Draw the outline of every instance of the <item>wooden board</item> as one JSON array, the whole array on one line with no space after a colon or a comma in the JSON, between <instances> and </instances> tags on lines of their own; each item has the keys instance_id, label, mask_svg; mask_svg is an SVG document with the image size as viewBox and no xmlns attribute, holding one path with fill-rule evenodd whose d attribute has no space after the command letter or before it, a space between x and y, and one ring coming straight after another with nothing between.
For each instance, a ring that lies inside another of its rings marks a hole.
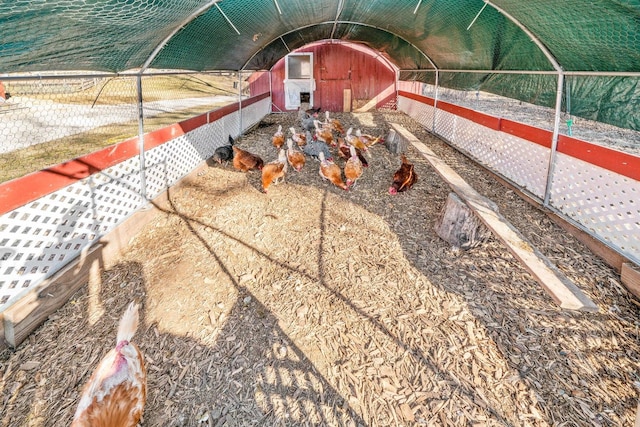
<instances>
[{"instance_id":1,"label":"wooden board","mask_svg":"<svg viewBox=\"0 0 640 427\"><path fill-rule=\"evenodd\" d=\"M398 124L390 123L400 137L404 138L415 147L427 160L436 171L465 202L485 224L507 247L510 252L519 260L561 308L586 311L597 311L599 307L588 297L539 251L512 225L499 213L496 204L478 193L459 175L439 158L424 144L402 126Z\"/></svg>"},{"instance_id":2,"label":"wooden board","mask_svg":"<svg viewBox=\"0 0 640 427\"><path fill-rule=\"evenodd\" d=\"M41 324L54 312L67 302L70 297L86 283L86 279L93 264L100 262L102 245L97 244L82 253L81 257L73 261L49 279L31 290L19 300L4 311L4 333L6 342L12 347L16 347L36 328Z\"/></svg>"},{"instance_id":3,"label":"wooden board","mask_svg":"<svg viewBox=\"0 0 640 427\"><path fill-rule=\"evenodd\" d=\"M95 274L114 265L128 245L132 237L136 235L153 217L163 211L171 210L170 196L172 192L189 183L199 173L208 167L205 161L170 189L164 192L151 202L148 208L138 211L109 233L101 238L98 243L84 251L81 256L70 263L53 276L31 290L19 300L4 311L0 317L3 326L0 338L5 338L0 343L0 349L7 346L16 347L52 314L69 300L72 295L88 282L91 273Z\"/></svg>"},{"instance_id":4,"label":"wooden board","mask_svg":"<svg viewBox=\"0 0 640 427\"><path fill-rule=\"evenodd\" d=\"M350 112L351 110L351 89L344 89L343 92L343 111L346 112Z\"/></svg>"},{"instance_id":5,"label":"wooden board","mask_svg":"<svg viewBox=\"0 0 640 427\"><path fill-rule=\"evenodd\" d=\"M623 263L621 271L621 280L625 287L633 294L640 299L640 267L634 264L630 263Z\"/></svg>"},{"instance_id":6,"label":"wooden board","mask_svg":"<svg viewBox=\"0 0 640 427\"><path fill-rule=\"evenodd\" d=\"M484 171L492 176L496 180L516 193L521 198L533 206L544 211L547 216L555 223L586 246L606 263L620 273L623 262L628 262L628 259L587 233L571 222L551 210L542 208L541 203L511 183L487 168L482 167Z\"/></svg>"}]
</instances>

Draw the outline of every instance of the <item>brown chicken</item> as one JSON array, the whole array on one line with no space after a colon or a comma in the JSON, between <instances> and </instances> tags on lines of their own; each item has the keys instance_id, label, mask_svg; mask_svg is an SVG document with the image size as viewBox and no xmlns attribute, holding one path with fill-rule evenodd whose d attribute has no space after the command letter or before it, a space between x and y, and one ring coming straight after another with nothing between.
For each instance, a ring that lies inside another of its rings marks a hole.
<instances>
[{"instance_id":1,"label":"brown chicken","mask_svg":"<svg viewBox=\"0 0 640 427\"><path fill-rule=\"evenodd\" d=\"M356 136L363 142L365 146L370 147L375 144L378 143L383 143L384 139L382 135L375 137L373 135L367 134L362 134L360 129L359 128L356 132Z\"/></svg>"},{"instance_id":2,"label":"brown chicken","mask_svg":"<svg viewBox=\"0 0 640 427\"><path fill-rule=\"evenodd\" d=\"M292 136L291 137L294 142L299 146L303 146L307 144L307 138L305 133L303 132L297 133L293 127L290 127L289 130Z\"/></svg>"},{"instance_id":3,"label":"brown chicken","mask_svg":"<svg viewBox=\"0 0 640 427\"><path fill-rule=\"evenodd\" d=\"M287 141L288 150L287 148L287 159L292 168L298 172L302 169L306 162L306 158L304 154L300 150L294 148L293 141L290 137Z\"/></svg>"},{"instance_id":4,"label":"brown chicken","mask_svg":"<svg viewBox=\"0 0 640 427\"><path fill-rule=\"evenodd\" d=\"M130 342L136 331L139 322L138 305L133 302L127 308L120 321L117 334L116 347L108 352L96 368L83 390L71 427L134 427L141 419L146 399L147 387L147 381L143 355L137 345Z\"/></svg>"},{"instance_id":5,"label":"brown chicken","mask_svg":"<svg viewBox=\"0 0 640 427\"><path fill-rule=\"evenodd\" d=\"M348 191L348 187L345 183L342 178L342 172L339 166L332 161L325 158L324 152L320 151L318 156L320 161L319 173L323 180L328 180L338 187Z\"/></svg>"},{"instance_id":6,"label":"brown chicken","mask_svg":"<svg viewBox=\"0 0 640 427\"><path fill-rule=\"evenodd\" d=\"M274 134L272 138L272 143L278 150L282 148L285 142L285 139L284 134L282 131L282 125L278 125L278 129Z\"/></svg>"},{"instance_id":7,"label":"brown chicken","mask_svg":"<svg viewBox=\"0 0 640 427\"><path fill-rule=\"evenodd\" d=\"M234 145L232 147L234 152L233 163L234 168L243 172L246 172L253 169L261 170L265 162L258 156L250 152L239 148Z\"/></svg>"},{"instance_id":8,"label":"brown chicken","mask_svg":"<svg viewBox=\"0 0 640 427\"><path fill-rule=\"evenodd\" d=\"M328 146L336 146L336 143L334 139L332 130L330 128L322 126L321 122L315 119L314 123L315 129L315 139L325 142Z\"/></svg>"},{"instance_id":9,"label":"brown chicken","mask_svg":"<svg viewBox=\"0 0 640 427\"><path fill-rule=\"evenodd\" d=\"M346 185L349 187L353 187L362 174L363 172L363 166L356 152L356 148L350 145L350 156L347 160L344 167L344 173L346 180Z\"/></svg>"},{"instance_id":10,"label":"brown chicken","mask_svg":"<svg viewBox=\"0 0 640 427\"><path fill-rule=\"evenodd\" d=\"M418 178L414 170L413 164L409 163L405 155L403 153L401 156L402 162L401 166L394 174L393 178L393 182L389 190L389 194L394 195L400 192L403 192L411 188Z\"/></svg>"},{"instance_id":11,"label":"brown chicken","mask_svg":"<svg viewBox=\"0 0 640 427\"><path fill-rule=\"evenodd\" d=\"M357 135L352 135L353 129L350 127L347 131L345 138L346 142L350 145L351 145L364 152L367 151L368 148Z\"/></svg>"},{"instance_id":12,"label":"brown chicken","mask_svg":"<svg viewBox=\"0 0 640 427\"><path fill-rule=\"evenodd\" d=\"M333 131L338 133L339 135L343 135L346 133L345 132L344 128L339 120L330 118L329 111L325 111L325 121L323 122L323 126L328 128Z\"/></svg>"},{"instance_id":13,"label":"brown chicken","mask_svg":"<svg viewBox=\"0 0 640 427\"><path fill-rule=\"evenodd\" d=\"M345 143L344 138L338 136L337 140L338 148L338 156L347 159L351 157L350 150L350 146ZM360 150L356 149L356 153L363 167L368 167L368 163L366 159Z\"/></svg>"},{"instance_id":14,"label":"brown chicken","mask_svg":"<svg viewBox=\"0 0 640 427\"><path fill-rule=\"evenodd\" d=\"M287 159L286 150L281 148L279 152L278 159L272 162L266 163L262 169L262 182L263 192L267 193L271 184L277 185L275 184L279 183L280 178L284 179L287 171Z\"/></svg>"}]
</instances>

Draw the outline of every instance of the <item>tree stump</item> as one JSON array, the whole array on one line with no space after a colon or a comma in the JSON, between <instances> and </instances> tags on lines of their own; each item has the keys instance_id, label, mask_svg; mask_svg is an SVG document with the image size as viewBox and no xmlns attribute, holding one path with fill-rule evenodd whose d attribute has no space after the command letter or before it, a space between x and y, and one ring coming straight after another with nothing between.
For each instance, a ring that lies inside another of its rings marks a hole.
<instances>
[{"instance_id":1,"label":"tree stump","mask_svg":"<svg viewBox=\"0 0 640 427\"><path fill-rule=\"evenodd\" d=\"M388 150L392 153L396 154L400 154L406 151L407 146L407 142L392 128L385 139L385 145Z\"/></svg>"},{"instance_id":2,"label":"tree stump","mask_svg":"<svg viewBox=\"0 0 640 427\"><path fill-rule=\"evenodd\" d=\"M435 224L434 228L439 237L446 241L455 247L465 250L473 248L485 241L489 237L490 232L478 218L474 215L472 211L455 193L451 192L448 196L447 200Z\"/></svg>"}]
</instances>

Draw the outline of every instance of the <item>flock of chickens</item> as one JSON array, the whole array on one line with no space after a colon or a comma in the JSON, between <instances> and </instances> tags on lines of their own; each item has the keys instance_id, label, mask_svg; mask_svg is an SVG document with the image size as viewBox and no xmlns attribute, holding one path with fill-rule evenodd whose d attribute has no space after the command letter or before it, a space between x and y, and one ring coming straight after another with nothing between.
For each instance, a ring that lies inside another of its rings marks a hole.
<instances>
[{"instance_id":1,"label":"flock of chickens","mask_svg":"<svg viewBox=\"0 0 640 427\"><path fill-rule=\"evenodd\" d=\"M259 170L262 176L262 191L267 193L270 186L284 180L289 167L299 173L306 164L308 157L319 161L319 174L325 180L342 189L347 190L354 187L362 175L365 168L369 166L366 155L372 146L384 142L383 137L364 134L358 129L353 134L353 127L345 131L340 121L330 117L330 113L326 110L324 121L318 119L318 109L309 109L301 115L301 132L290 126L285 136L281 124L270 140L276 150L276 159L266 162L258 155L236 146L233 138L229 135L229 143L216 149L212 158L219 163L232 162L234 168L243 172ZM408 190L418 180L413 165L402 155L402 164L393 177L389 191L391 195ZM340 158L345 161L341 167L334 159Z\"/></svg>"},{"instance_id":2,"label":"flock of chickens","mask_svg":"<svg viewBox=\"0 0 640 427\"><path fill-rule=\"evenodd\" d=\"M365 154L372 145L383 142L382 136L363 135L359 130L353 136L351 127L345 132L340 122L330 118L327 111L324 122L317 119L318 110L307 110L302 117L302 132L297 132L292 126L289 130L290 136L285 138L281 124L271 141L277 152L277 159L266 163L258 156L235 146L233 138L229 135L229 144L218 148L212 157L219 162L232 162L234 168L241 171L261 170L263 191L267 192L270 186L285 177L289 166L298 172L306 165L307 156L320 161L319 173L322 178L345 190L354 187L368 164ZM138 305L132 302L125 311L119 323L115 347L107 353L98 365L83 389L71 427L135 427L142 418L147 392L147 378L144 358L138 346L131 342L139 323ZM391 195L408 190L417 180L413 165L402 155L402 164L395 173L389 191ZM345 161L343 168L335 163L333 152Z\"/></svg>"}]
</instances>

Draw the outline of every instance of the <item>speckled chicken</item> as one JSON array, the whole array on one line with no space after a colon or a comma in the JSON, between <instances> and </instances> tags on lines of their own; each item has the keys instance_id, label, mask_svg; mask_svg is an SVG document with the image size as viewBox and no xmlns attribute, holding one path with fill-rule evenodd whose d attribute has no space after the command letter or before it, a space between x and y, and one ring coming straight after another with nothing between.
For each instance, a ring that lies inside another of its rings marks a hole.
<instances>
[{"instance_id":1,"label":"speckled chicken","mask_svg":"<svg viewBox=\"0 0 640 427\"><path fill-rule=\"evenodd\" d=\"M137 345L131 342L139 323L138 305L132 301L125 311L119 323L115 348L109 351L101 361L85 386L82 393L71 427L106 427L110 426L133 427L141 420L146 400L147 388L147 378L143 355Z\"/></svg>"},{"instance_id":2,"label":"speckled chicken","mask_svg":"<svg viewBox=\"0 0 640 427\"><path fill-rule=\"evenodd\" d=\"M309 141L306 145L302 147L302 151L307 155L316 159L319 159L319 155L322 151L326 160L332 160L332 155L330 150L328 146L325 142L318 140L313 139L307 131L307 138Z\"/></svg>"}]
</instances>

